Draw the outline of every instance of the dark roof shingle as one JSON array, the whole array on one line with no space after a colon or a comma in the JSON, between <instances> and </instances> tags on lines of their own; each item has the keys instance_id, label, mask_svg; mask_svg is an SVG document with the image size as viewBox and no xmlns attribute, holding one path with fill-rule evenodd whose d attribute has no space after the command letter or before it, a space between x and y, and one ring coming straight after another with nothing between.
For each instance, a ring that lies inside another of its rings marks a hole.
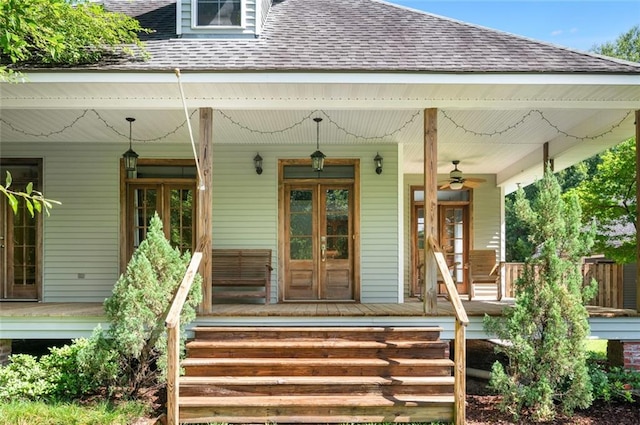
<instances>
[{"instance_id":1,"label":"dark roof shingle","mask_svg":"<svg viewBox=\"0 0 640 425\"><path fill-rule=\"evenodd\" d=\"M375 0L274 0L260 37L253 39L208 38L204 39L176 38L175 0L129 0L125 1L107 0L104 5L109 9L123 12L138 18L144 27L156 29L156 33L145 37L151 57L148 61L132 61L99 65L92 68L159 71L176 68L195 71L325 71L402 72L569 73L640 73L640 65L573 50Z\"/></svg>"}]
</instances>

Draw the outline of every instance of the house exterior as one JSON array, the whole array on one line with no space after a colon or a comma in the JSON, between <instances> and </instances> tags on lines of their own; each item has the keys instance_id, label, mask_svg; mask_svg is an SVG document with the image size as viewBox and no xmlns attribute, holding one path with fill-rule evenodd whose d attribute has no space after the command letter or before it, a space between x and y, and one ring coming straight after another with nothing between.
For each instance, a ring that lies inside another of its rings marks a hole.
<instances>
[{"instance_id":1,"label":"house exterior","mask_svg":"<svg viewBox=\"0 0 640 425\"><path fill-rule=\"evenodd\" d=\"M465 259L471 249L495 249L498 260L504 258L504 195L542 176L544 158L553 160L557 171L633 136L640 103L640 65L552 45L375 0L320 0L136 1L103 1L106 8L134 16L155 32L144 36L149 59L112 58L104 63L74 68L26 68L27 83L1 85L1 169L11 171L18 186L32 180L50 198L63 202L47 217L13 216L5 204L0 211L4 247L0 301L33 301L41 303L102 303L143 235L151 213L160 212L171 241L182 250L194 250L200 236L206 236L213 248L271 249L272 253L271 304L322 302L403 304L420 294L418 265L426 262L426 279L435 289L436 269L425 257L425 234L441 241L462 295L469 293ZM632 321L610 326L601 334L630 340ZM0 339L17 338L25 324L17 319L0 331ZM121 154L131 147L140 157L135 171L126 171ZM451 171L456 169L474 186L451 191ZM318 149L326 156L323 172L312 170L310 154ZM206 283L205 312L214 310L216 292ZM100 318L72 325L79 335ZM255 155L262 157L261 173L257 173ZM192 146L186 115L196 136ZM53 329L32 335L55 334Z\"/></svg>"}]
</instances>

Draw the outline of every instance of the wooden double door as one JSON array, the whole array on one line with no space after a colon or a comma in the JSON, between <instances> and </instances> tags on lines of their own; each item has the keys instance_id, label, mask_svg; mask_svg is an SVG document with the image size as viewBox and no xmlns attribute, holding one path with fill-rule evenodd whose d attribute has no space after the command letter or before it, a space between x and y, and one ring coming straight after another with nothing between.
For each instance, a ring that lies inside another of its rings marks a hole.
<instances>
[{"instance_id":1,"label":"wooden double door","mask_svg":"<svg viewBox=\"0 0 640 425\"><path fill-rule=\"evenodd\" d=\"M350 301L355 300L354 267L354 183L287 183L284 192L284 244L284 301Z\"/></svg>"}]
</instances>

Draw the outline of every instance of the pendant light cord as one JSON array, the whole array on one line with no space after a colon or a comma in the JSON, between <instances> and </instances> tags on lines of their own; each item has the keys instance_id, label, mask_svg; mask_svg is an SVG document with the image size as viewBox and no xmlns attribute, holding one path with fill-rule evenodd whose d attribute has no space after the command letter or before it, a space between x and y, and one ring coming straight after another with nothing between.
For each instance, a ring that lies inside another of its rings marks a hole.
<instances>
[{"instance_id":1,"label":"pendant light cord","mask_svg":"<svg viewBox=\"0 0 640 425\"><path fill-rule=\"evenodd\" d=\"M192 148L199 180L198 189L204 191L205 187L205 183L202 175L197 154L197 152L193 136L193 133L188 112L186 101L180 77L181 77L179 68L175 68L175 73L177 78L181 96L181 98L185 115Z\"/></svg>"}]
</instances>

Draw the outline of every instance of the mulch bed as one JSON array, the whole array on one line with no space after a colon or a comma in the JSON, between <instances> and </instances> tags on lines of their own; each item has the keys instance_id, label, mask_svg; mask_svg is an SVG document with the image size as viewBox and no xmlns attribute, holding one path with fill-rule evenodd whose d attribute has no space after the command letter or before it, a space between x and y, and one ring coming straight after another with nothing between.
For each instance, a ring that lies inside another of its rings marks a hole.
<instances>
[{"instance_id":1,"label":"mulch bed","mask_svg":"<svg viewBox=\"0 0 640 425\"><path fill-rule=\"evenodd\" d=\"M511 424L518 425L526 424L549 425L602 425L606 424L623 425L640 425L640 402L630 403L615 402L609 403L597 402L586 410L576 411L572 417L559 417L552 421L540 423L521 419L516 422L509 414L501 412L499 408L500 397L491 393L487 386L487 382L479 379L467 378L466 417L468 425L481 425L498 424L507 425ZM493 345L485 341L470 341L467 344L468 361L467 366L484 370L489 370L497 358L493 351Z\"/></svg>"}]
</instances>

